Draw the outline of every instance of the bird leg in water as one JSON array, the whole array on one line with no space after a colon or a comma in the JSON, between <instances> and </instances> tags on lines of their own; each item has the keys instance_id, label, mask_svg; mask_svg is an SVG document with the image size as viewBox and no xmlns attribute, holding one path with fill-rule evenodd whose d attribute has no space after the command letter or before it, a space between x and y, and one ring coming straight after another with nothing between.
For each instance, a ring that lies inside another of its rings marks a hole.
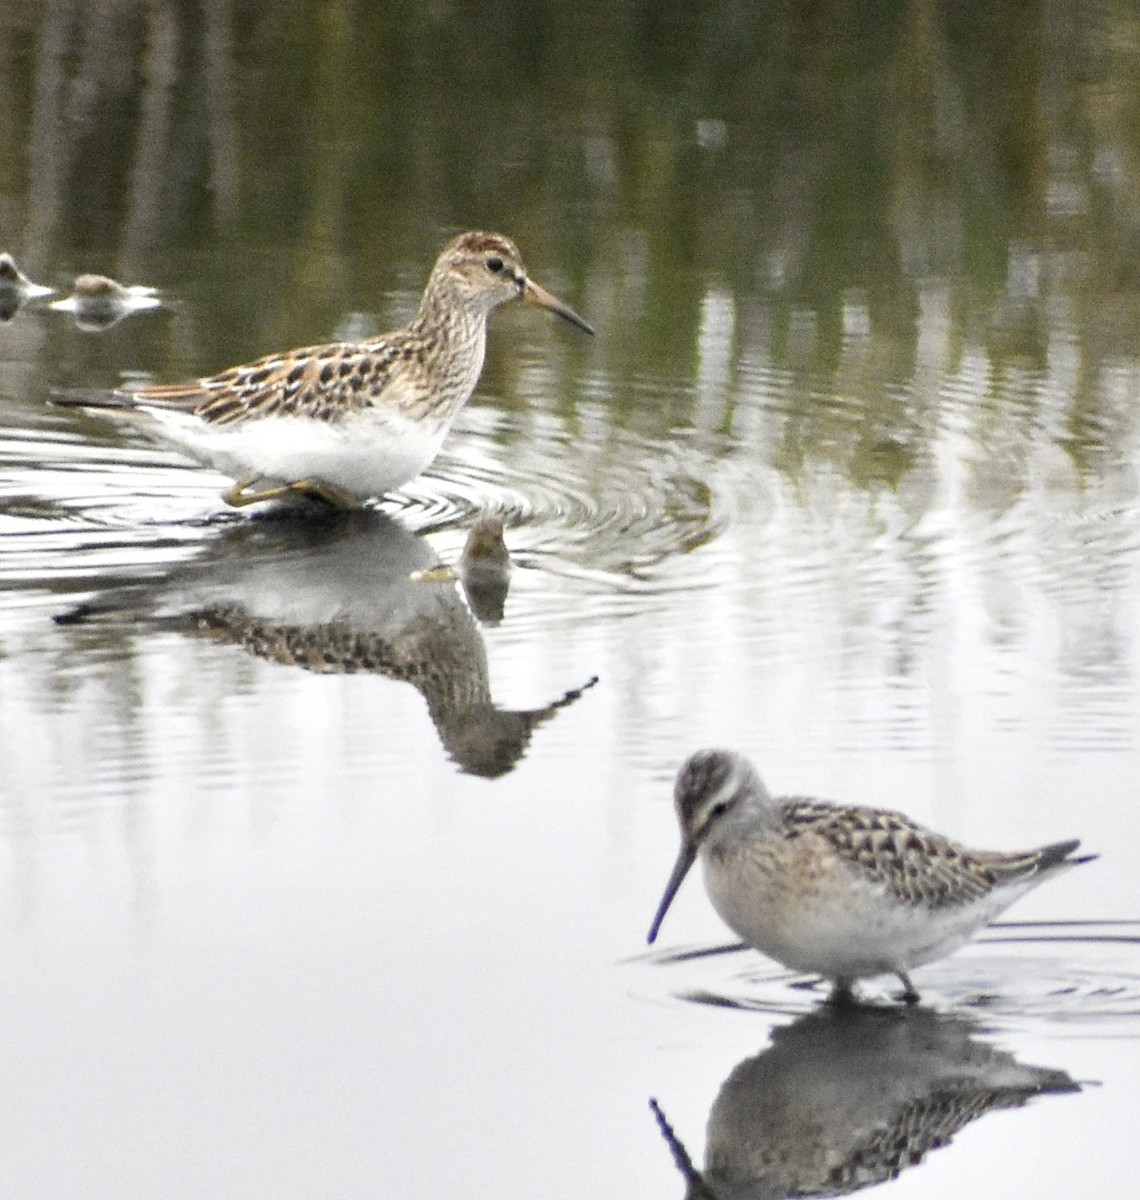
<instances>
[{"instance_id":1,"label":"bird leg in water","mask_svg":"<svg viewBox=\"0 0 1140 1200\"><path fill-rule=\"evenodd\" d=\"M906 1004L911 1005L917 1004L920 1000L920 996L907 973L902 971L897 971L896 974L902 983L904 988L901 998Z\"/></svg>"},{"instance_id":2,"label":"bird leg in water","mask_svg":"<svg viewBox=\"0 0 1140 1200\"><path fill-rule=\"evenodd\" d=\"M239 507L296 494L316 498L336 508L349 509L359 507L356 499L340 489L316 477L309 477L289 484L249 491L262 477L254 475L243 478L222 494L222 499L231 506Z\"/></svg>"}]
</instances>

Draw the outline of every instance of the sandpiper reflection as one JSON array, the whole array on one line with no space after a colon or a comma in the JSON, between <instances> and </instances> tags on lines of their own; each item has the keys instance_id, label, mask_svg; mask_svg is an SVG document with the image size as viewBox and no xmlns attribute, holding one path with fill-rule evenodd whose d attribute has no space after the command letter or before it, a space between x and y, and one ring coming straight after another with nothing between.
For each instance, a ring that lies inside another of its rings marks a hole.
<instances>
[{"instance_id":1,"label":"sandpiper reflection","mask_svg":"<svg viewBox=\"0 0 1140 1200\"><path fill-rule=\"evenodd\" d=\"M412 684L423 697L444 748L464 772L493 778L511 771L525 753L534 730L577 699L596 679L570 690L540 708L516 710L499 708L491 695L486 648L476 623L455 587L423 586L411 577L439 565L431 545L382 512L358 510L318 520L286 519L251 523L227 532L214 552L160 584L118 589L56 618L62 625L116 617L138 617L167 628L237 646L257 657L319 673L373 673Z\"/></svg>"},{"instance_id":2,"label":"sandpiper reflection","mask_svg":"<svg viewBox=\"0 0 1140 1200\"><path fill-rule=\"evenodd\" d=\"M826 1006L775 1032L770 1047L739 1064L724 1082L708 1117L704 1171L698 1171L655 1101L652 1106L678 1168L687 1180L687 1200L764 1200L803 1195L838 1196L891 1179L920 1163L929 1151L946 1146L961 1128L991 1111L1021 1106L1035 1096L1081 1090L1064 1071L1023 1065L1010 1054L976 1037L971 1021L921 1008L906 1011L855 1006Z\"/></svg>"}]
</instances>

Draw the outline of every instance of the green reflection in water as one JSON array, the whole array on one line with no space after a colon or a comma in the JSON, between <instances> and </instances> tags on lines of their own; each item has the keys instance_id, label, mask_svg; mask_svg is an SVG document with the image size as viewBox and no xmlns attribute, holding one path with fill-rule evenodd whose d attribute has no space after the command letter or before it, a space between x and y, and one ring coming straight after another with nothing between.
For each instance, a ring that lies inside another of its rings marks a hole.
<instances>
[{"instance_id":1,"label":"green reflection in water","mask_svg":"<svg viewBox=\"0 0 1140 1200\"><path fill-rule=\"evenodd\" d=\"M354 311L384 325L405 316L445 233L473 224L501 227L519 241L538 276L588 309L603 336L589 352L527 329L538 353L565 352L605 398L606 420L659 436L697 424L731 433L739 409L756 403L779 410L769 461L795 475L809 459L837 465L857 488L897 487L938 433L945 380L981 370L983 401L965 420L977 443L1052 437L1087 480L1133 431L1126 374L1134 372L1140 247L1140 18L1131 6L876 4L505 4L501 5L212 2L204 5L5 4L0 15L6 62L0 79L0 146L8 243L40 275L94 268L193 294L169 337L144 342L128 362L121 341L105 366L171 377L210 370L273 348L332 337ZM510 406L525 402L519 369L493 356L484 390ZM559 380L559 411L573 418L581 381L569 370ZM59 345L53 362L90 371L92 355ZM710 338L718 356L710 402ZM1041 414L1046 397L1060 421Z\"/></svg>"}]
</instances>

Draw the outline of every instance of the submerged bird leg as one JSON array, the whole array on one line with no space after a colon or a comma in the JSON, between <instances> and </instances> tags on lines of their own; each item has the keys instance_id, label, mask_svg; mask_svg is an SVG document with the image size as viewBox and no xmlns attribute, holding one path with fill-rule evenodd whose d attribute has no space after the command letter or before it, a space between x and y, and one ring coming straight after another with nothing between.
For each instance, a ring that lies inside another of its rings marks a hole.
<instances>
[{"instance_id":1,"label":"submerged bird leg","mask_svg":"<svg viewBox=\"0 0 1140 1200\"><path fill-rule=\"evenodd\" d=\"M252 492L247 491L259 481L261 477L257 475L250 475L241 479L223 493L222 498L224 502L234 507L243 507L257 502L266 497L266 493L262 491Z\"/></svg>"},{"instance_id":2,"label":"submerged bird leg","mask_svg":"<svg viewBox=\"0 0 1140 1200\"><path fill-rule=\"evenodd\" d=\"M895 972L904 986L904 990L901 996L902 1001L908 1005L913 1005L919 1002L920 996L907 973L900 971Z\"/></svg>"},{"instance_id":3,"label":"submerged bird leg","mask_svg":"<svg viewBox=\"0 0 1140 1200\"><path fill-rule=\"evenodd\" d=\"M357 499L339 488L316 477L308 477L281 488L281 494L292 492L317 498L334 507L344 509L353 509L359 507Z\"/></svg>"},{"instance_id":4,"label":"submerged bird leg","mask_svg":"<svg viewBox=\"0 0 1140 1200\"><path fill-rule=\"evenodd\" d=\"M359 506L355 498L338 488L316 477L308 477L291 483L251 490L263 477L251 474L236 483L221 496L224 501L234 507L240 507L293 495L309 496L341 509L351 509Z\"/></svg>"}]
</instances>

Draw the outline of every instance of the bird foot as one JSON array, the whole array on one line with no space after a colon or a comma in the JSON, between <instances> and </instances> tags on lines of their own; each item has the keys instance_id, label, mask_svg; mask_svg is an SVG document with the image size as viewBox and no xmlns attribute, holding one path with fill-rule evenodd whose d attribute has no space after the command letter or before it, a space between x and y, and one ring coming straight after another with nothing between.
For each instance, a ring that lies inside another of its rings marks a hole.
<instances>
[{"instance_id":1,"label":"bird foot","mask_svg":"<svg viewBox=\"0 0 1140 1200\"><path fill-rule=\"evenodd\" d=\"M317 499L335 508L352 509L359 506L356 499L340 489L316 477L310 477L287 484L256 489L255 485L263 478L255 475L243 478L222 494L223 501L234 507L243 507L256 503L298 495Z\"/></svg>"}]
</instances>

